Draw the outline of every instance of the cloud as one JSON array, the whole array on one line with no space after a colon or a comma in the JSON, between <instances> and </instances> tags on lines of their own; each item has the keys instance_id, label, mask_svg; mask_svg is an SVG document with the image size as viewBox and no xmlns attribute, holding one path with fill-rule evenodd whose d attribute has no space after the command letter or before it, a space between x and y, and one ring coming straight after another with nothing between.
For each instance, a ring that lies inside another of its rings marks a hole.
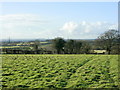
<instances>
[{"instance_id":1,"label":"cloud","mask_svg":"<svg viewBox=\"0 0 120 90\"><path fill-rule=\"evenodd\" d=\"M62 30L66 32L71 33L76 29L78 25L76 23L72 22L67 22L67 24L66 22L60 30Z\"/></svg>"},{"instance_id":2,"label":"cloud","mask_svg":"<svg viewBox=\"0 0 120 90\"><path fill-rule=\"evenodd\" d=\"M84 31L85 33L89 33L91 30L90 29L91 27L90 26L86 26L86 27Z\"/></svg>"},{"instance_id":3,"label":"cloud","mask_svg":"<svg viewBox=\"0 0 120 90\"><path fill-rule=\"evenodd\" d=\"M1 34L2 32L2 37L4 38L8 38L10 36L14 38L34 38L32 33L35 31L42 30L46 29L44 27L48 22L49 24L49 22L38 15L30 14L10 14L8 15L0 15L0 20L1 24L0 28L2 29Z\"/></svg>"},{"instance_id":4,"label":"cloud","mask_svg":"<svg viewBox=\"0 0 120 90\"><path fill-rule=\"evenodd\" d=\"M70 22L66 22L62 27L63 32L60 33L63 33L64 37L67 38L81 38L82 39L87 38L85 39L93 38L97 38L100 34L105 32L106 31L110 29L117 29L118 25L116 24L112 24L105 21L100 21L92 22L82 21L78 23L76 22L73 23L72 21ZM61 28L60 29L61 31Z\"/></svg>"},{"instance_id":5,"label":"cloud","mask_svg":"<svg viewBox=\"0 0 120 90\"><path fill-rule=\"evenodd\" d=\"M70 38L84 39L97 38L100 34L105 32L106 30L113 29L117 29L118 25L113 23L113 24L106 22L103 21L91 22L84 21L78 22L71 21L63 23L63 22L56 23L56 19L55 21L54 19L50 21L48 19L40 17L39 15L29 14L11 14L9 15L0 15L0 22L1 36L6 39L10 37L13 38L17 39L18 38L22 39L33 38L53 38L57 37Z\"/></svg>"},{"instance_id":6,"label":"cloud","mask_svg":"<svg viewBox=\"0 0 120 90\"><path fill-rule=\"evenodd\" d=\"M82 21L81 24L83 26L85 26L87 24L86 21Z\"/></svg>"},{"instance_id":7,"label":"cloud","mask_svg":"<svg viewBox=\"0 0 120 90\"><path fill-rule=\"evenodd\" d=\"M12 14L8 15L1 15L0 18L0 22L1 20L3 24L6 23L20 24L25 24L26 23L27 24L31 24L29 23L33 24L37 23L42 24L46 22L46 21L43 20L39 17L41 16L30 14Z\"/></svg>"}]
</instances>

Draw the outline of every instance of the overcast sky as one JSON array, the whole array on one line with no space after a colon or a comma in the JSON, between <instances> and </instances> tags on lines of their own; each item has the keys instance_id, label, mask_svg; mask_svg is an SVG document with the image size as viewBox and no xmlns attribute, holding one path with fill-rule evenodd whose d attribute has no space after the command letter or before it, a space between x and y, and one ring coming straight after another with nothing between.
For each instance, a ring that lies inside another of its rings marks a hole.
<instances>
[{"instance_id":1,"label":"overcast sky","mask_svg":"<svg viewBox=\"0 0 120 90\"><path fill-rule=\"evenodd\" d=\"M116 2L5 2L1 4L2 6L2 11L0 14L0 18L2 38L4 39L8 39L9 37L12 39L37 39L44 38L49 39L57 37L69 38L74 39L94 39L98 37L99 35L107 30L112 29L117 29L118 15L118 3Z\"/></svg>"}]
</instances>

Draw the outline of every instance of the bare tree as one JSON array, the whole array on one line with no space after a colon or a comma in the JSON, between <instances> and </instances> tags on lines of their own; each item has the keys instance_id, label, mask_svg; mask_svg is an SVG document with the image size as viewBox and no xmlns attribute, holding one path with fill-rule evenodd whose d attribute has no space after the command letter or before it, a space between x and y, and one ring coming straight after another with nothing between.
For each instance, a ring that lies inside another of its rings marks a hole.
<instances>
[{"instance_id":1,"label":"bare tree","mask_svg":"<svg viewBox=\"0 0 120 90\"><path fill-rule=\"evenodd\" d=\"M109 55L111 53L113 45L114 47L118 41L118 31L113 29L108 31L107 31L99 36L97 40L97 42L99 45L100 46L105 49L106 49L106 50L108 53Z\"/></svg>"},{"instance_id":2,"label":"bare tree","mask_svg":"<svg viewBox=\"0 0 120 90\"><path fill-rule=\"evenodd\" d=\"M34 43L35 44L32 44L33 49L34 49L36 54L38 54L39 47L40 45L40 41L39 40L35 40Z\"/></svg>"}]
</instances>

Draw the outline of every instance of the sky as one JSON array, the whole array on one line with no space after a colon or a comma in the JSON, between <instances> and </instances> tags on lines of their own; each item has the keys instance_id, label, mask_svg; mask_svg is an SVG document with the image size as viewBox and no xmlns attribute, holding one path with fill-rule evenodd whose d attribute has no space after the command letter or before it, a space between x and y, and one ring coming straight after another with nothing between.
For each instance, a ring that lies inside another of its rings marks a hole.
<instances>
[{"instance_id":1,"label":"sky","mask_svg":"<svg viewBox=\"0 0 120 90\"><path fill-rule=\"evenodd\" d=\"M61 37L67 39L94 39L98 37L101 34L108 30L113 29L117 29L118 25L117 26L118 20L118 3L116 2L2 2L1 4L0 2L2 12L0 14L0 24L1 29L2 39L8 39L9 37L12 39L52 39L57 37Z\"/></svg>"}]
</instances>

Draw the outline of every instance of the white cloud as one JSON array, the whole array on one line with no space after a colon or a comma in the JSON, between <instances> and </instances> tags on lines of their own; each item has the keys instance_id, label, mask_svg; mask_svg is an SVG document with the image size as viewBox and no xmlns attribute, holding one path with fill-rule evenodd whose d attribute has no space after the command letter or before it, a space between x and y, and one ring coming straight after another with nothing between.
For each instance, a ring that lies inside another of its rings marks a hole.
<instances>
[{"instance_id":1,"label":"white cloud","mask_svg":"<svg viewBox=\"0 0 120 90\"><path fill-rule=\"evenodd\" d=\"M66 22L60 30L67 31L65 32L72 33L75 29L76 31L76 29L78 25L76 23L72 22L67 22L67 24Z\"/></svg>"},{"instance_id":2,"label":"white cloud","mask_svg":"<svg viewBox=\"0 0 120 90\"><path fill-rule=\"evenodd\" d=\"M112 29L117 29L118 25L117 24L113 24L106 22L102 21L104 22L99 21L95 22L89 22L85 21L77 22L72 21L64 23L60 22L61 23L56 23L56 21L50 22L49 24L48 19L43 18L37 15L29 14L13 14L11 15L0 15L0 30L3 30L1 31L0 31L2 34L0 35L4 38L9 38L9 35L12 38L21 38L25 39L30 38L53 38L57 37L70 38L87 39L92 38L98 38L96 37L107 30ZM64 26L60 26L60 24L62 25Z\"/></svg>"},{"instance_id":3,"label":"white cloud","mask_svg":"<svg viewBox=\"0 0 120 90\"><path fill-rule=\"evenodd\" d=\"M42 24L46 22L47 21L43 21L40 17L41 16L29 14L13 14L9 15L1 15L0 18L0 22L1 20L3 25L4 23L7 24L13 24L14 26L17 25L32 25L37 23Z\"/></svg>"},{"instance_id":4,"label":"white cloud","mask_svg":"<svg viewBox=\"0 0 120 90\"><path fill-rule=\"evenodd\" d=\"M86 21L82 21L81 24L81 25L85 26L83 25L86 25Z\"/></svg>"},{"instance_id":5,"label":"white cloud","mask_svg":"<svg viewBox=\"0 0 120 90\"><path fill-rule=\"evenodd\" d=\"M89 33L91 31L91 27L90 26L86 26L84 31L85 33Z\"/></svg>"},{"instance_id":6,"label":"white cloud","mask_svg":"<svg viewBox=\"0 0 120 90\"><path fill-rule=\"evenodd\" d=\"M43 20L40 16L31 14L12 14L8 15L0 15L0 20L1 24L0 28L2 29L1 31L3 39L4 38L8 38L9 36L13 38L34 38L33 34L32 33L37 30L37 31L40 30L44 30L44 25L48 23L48 22L47 20Z\"/></svg>"},{"instance_id":7,"label":"white cloud","mask_svg":"<svg viewBox=\"0 0 120 90\"><path fill-rule=\"evenodd\" d=\"M81 39L87 38L85 39L93 38L97 38L100 34L105 32L106 31L110 29L117 29L118 25L117 27L117 24L112 24L105 21L90 22L84 21L79 22L81 23L77 23L75 22L70 25L70 22L64 24L62 27L63 32L61 33L64 33L64 37L66 38L70 37L68 38L83 38ZM71 34L65 31L73 32ZM70 28L73 27L72 29Z\"/></svg>"}]
</instances>

